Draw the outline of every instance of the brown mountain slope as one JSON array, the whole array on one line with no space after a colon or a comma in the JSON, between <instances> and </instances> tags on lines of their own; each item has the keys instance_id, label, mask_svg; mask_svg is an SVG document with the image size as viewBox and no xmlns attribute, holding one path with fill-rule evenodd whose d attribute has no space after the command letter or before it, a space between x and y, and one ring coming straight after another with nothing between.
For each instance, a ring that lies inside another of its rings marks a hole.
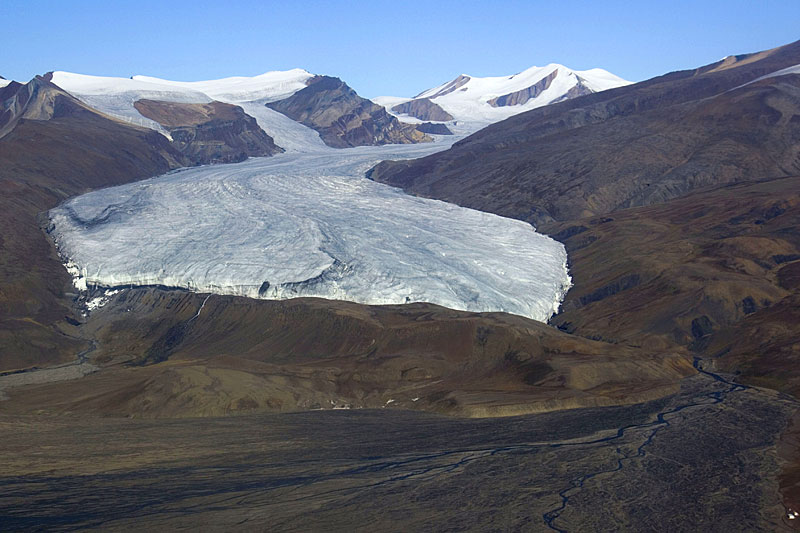
<instances>
[{"instance_id":1,"label":"brown mountain slope","mask_svg":"<svg viewBox=\"0 0 800 533\"><path fill-rule=\"evenodd\" d=\"M298 122L318 131L324 144L337 148L372 145L397 144L407 144L432 141L430 137L418 131L414 125L402 124L383 107L361 97L352 89L339 79L327 76L316 76L307 81L308 86L286 99L266 104L270 108L281 113Z\"/></svg>"},{"instance_id":2,"label":"brown mountain slope","mask_svg":"<svg viewBox=\"0 0 800 533\"><path fill-rule=\"evenodd\" d=\"M662 349L675 344L702 351L712 334L724 328L733 328L756 312L789 298L799 288L786 281L788 268L800 259L800 176L754 183L732 185L695 193L663 204L617 211L609 216L595 217L568 223L546 225L541 228L566 244L574 284L553 324L564 330L586 336ZM800 336L800 328L795 328L795 335Z\"/></svg>"},{"instance_id":3,"label":"brown mountain slope","mask_svg":"<svg viewBox=\"0 0 800 533\"><path fill-rule=\"evenodd\" d=\"M135 108L144 116L159 123L171 133L175 147L198 164L239 162L251 156L256 157L271 156L284 150L274 144L274 139L261 129L254 118L246 114L241 107L216 101L205 104L196 104L169 102L142 99L134 103Z\"/></svg>"},{"instance_id":4,"label":"brown mountain slope","mask_svg":"<svg viewBox=\"0 0 800 533\"><path fill-rule=\"evenodd\" d=\"M98 341L91 358L105 370L78 380L12 389L2 407L4 413L73 412L125 416L168 417L221 415L249 411L291 411L313 408L379 408L388 406L474 417L512 415L569 408L636 403L676 393L680 379L695 372L688 360L673 353L655 353L573 337L535 321L500 313L479 314L455 311L428 304L396 306L365 306L344 302L310 299L271 301L150 289L131 289L123 292L89 318L81 330Z\"/></svg>"},{"instance_id":5,"label":"brown mountain slope","mask_svg":"<svg viewBox=\"0 0 800 533\"><path fill-rule=\"evenodd\" d=\"M796 286L791 294L774 305L756 310L736 324L723 328L711 336L704 353L713 358L716 366L722 370L739 373L744 382L774 389L800 396L800 336L798 325L800 321L800 291ZM800 261L796 261L778 271L778 276L786 269L800 270Z\"/></svg>"},{"instance_id":6,"label":"brown mountain slope","mask_svg":"<svg viewBox=\"0 0 800 533\"><path fill-rule=\"evenodd\" d=\"M730 58L697 70L674 73L642 83L589 96L526 113L490 127L462 141L451 150L416 161L379 164L372 177L417 193L535 222L567 247L574 284L553 324L577 335L656 350L675 349L712 359L719 368L740 373L741 379L796 393L800 388L800 376L794 372L795 351L800 342L800 326L795 319L800 249L800 75L755 79L800 62L800 42L764 52Z\"/></svg>"},{"instance_id":7,"label":"brown mountain slope","mask_svg":"<svg viewBox=\"0 0 800 533\"><path fill-rule=\"evenodd\" d=\"M160 133L118 123L90 109L42 77L38 77L16 90L26 98L5 99L7 113L14 105L13 127L0 140L0 224L5 229L0 237L0 369L5 370L73 359L85 342L71 337L75 332L69 321L75 320L65 293L70 287L70 279L37 221L37 215L70 197L94 188L109 186L152 176L189 163Z\"/></svg>"},{"instance_id":8,"label":"brown mountain slope","mask_svg":"<svg viewBox=\"0 0 800 533\"><path fill-rule=\"evenodd\" d=\"M739 87L766 74L800 63L800 41L774 50L713 64L693 71L678 72L633 85L590 95L524 113L493 125L455 144L452 149L412 162L384 162L371 171L371 178L420 194L537 223L567 220L606 213L618 209L667 201L699 188L760 177L775 177L800 173L800 76L785 76Z\"/></svg>"}]
</instances>

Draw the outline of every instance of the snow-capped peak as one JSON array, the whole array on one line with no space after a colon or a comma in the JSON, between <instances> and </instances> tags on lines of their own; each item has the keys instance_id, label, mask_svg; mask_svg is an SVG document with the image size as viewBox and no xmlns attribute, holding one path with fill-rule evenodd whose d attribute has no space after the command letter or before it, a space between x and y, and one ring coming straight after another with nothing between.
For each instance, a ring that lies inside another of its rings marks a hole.
<instances>
[{"instance_id":1,"label":"snow-capped peak","mask_svg":"<svg viewBox=\"0 0 800 533\"><path fill-rule=\"evenodd\" d=\"M263 74L251 77L238 76L206 81L184 82L166 80L147 76L133 76L133 80L203 93L214 99L229 102L246 102L258 100L273 101L283 99L288 97L306 86L306 82L315 75L303 69L298 68L286 71L270 71Z\"/></svg>"},{"instance_id":2,"label":"snow-capped peak","mask_svg":"<svg viewBox=\"0 0 800 533\"><path fill-rule=\"evenodd\" d=\"M392 109L400 104L414 100L428 99L454 118L456 122L473 124L473 129L537 107L590 93L610 89L631 83L605 70L597 68L578 72L555 62L542 67L534 66L513 75L490 77L479 77L463 74L441 85L424 91L413 98L381 97L374 99L402 119L426 120L424 116L410 116Z\"/></svg>"}]
</instances>

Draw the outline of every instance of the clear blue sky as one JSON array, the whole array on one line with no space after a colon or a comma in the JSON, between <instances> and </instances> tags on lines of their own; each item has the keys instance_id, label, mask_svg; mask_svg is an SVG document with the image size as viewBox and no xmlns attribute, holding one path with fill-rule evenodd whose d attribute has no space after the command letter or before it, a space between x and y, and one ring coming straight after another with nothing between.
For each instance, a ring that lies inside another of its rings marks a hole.
<instances>
[{"instance_id":1,"label":"clear blue sky","mask_svg":"<svg viewBox=\"0 0 800 533\"><path fill-rule=\"evenodd\" d=\"M3 21L0 37L0 76L23 81L52 69L99 75L126 76L142 74L178 80L198 80L301 67L315 73L339 76L367 98L382 95L410 96L464 73L480 76L513 74L530 66L558 62L578 70L601 67L635 82L670 71L700 66L729 55L766 49L800 39L800 0L650 1L452 1L448 0L414 1L236 1L69 1L1 0L0 5Z\"/></svg>"}]
</instances>

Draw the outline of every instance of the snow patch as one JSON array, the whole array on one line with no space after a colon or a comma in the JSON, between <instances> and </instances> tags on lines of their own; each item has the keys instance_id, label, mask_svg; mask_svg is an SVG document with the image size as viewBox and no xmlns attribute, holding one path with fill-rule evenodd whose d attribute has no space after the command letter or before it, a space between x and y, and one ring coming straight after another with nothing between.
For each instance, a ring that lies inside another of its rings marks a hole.
<instances>
[{"instance_id":1,"label":"snow patch","mask_svg":"<svg viewBox=\"0 0 800 533\"><path fill-rule=\"evenodd\" d=\"M214 80L189 82L172 81L152 77L136 75L132 79L137 82L167 86L177 89L202 93L216 100L230 103L239 102L248 102L258 100L275 101L287 98L302 89L306 87L306 81L315 76L303 69L294 69L286 71L271 71L254 77L232 77Z\"/></svg>"},{"instance_id":2,"label":"snow patch","mask_svg":"<svg viewBox=\"0 0 800 533\"><path fill-rule=\"evenodd\" d=\"M107 304L111 297L122 291L120 290L108 290L97 296L91 299L86 302L86 311L90 313L102 307Z\"/></svg>"},{"instance_id":3,"label":"snow patch","mask_svg":"<svg viewBox=\"0 0 800 533\"><path fill-rule=\"evenodd\" d=\"M741 87L766 79L786 75L796 74L800 74L800 64L792 66L774 72L760 77L756 79L741 86Z\"/></svg>"}]
</instances>

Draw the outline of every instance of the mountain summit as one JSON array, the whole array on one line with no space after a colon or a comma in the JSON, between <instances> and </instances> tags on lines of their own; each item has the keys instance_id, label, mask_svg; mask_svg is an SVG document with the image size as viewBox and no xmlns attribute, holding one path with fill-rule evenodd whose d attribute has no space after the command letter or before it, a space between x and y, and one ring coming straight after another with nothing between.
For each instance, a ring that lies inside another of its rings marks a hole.
<instances>
[{"instance_id":1,"label":"mountain summit","mask_svg":"<svg viewBox=\"0 0 800 533\"><path fill-rule=\"evenodd\" d=\"M413 98L379 97L376 101L404 120L439 121L455 121L486 125L534 108L605 90L630 84L631 83L603 69L576 71L562 65L553 63L543 67L531 67L515 75L495 77L478 77L462 74L445 83L422 92Z\"/></svg>"}]
</instances>

